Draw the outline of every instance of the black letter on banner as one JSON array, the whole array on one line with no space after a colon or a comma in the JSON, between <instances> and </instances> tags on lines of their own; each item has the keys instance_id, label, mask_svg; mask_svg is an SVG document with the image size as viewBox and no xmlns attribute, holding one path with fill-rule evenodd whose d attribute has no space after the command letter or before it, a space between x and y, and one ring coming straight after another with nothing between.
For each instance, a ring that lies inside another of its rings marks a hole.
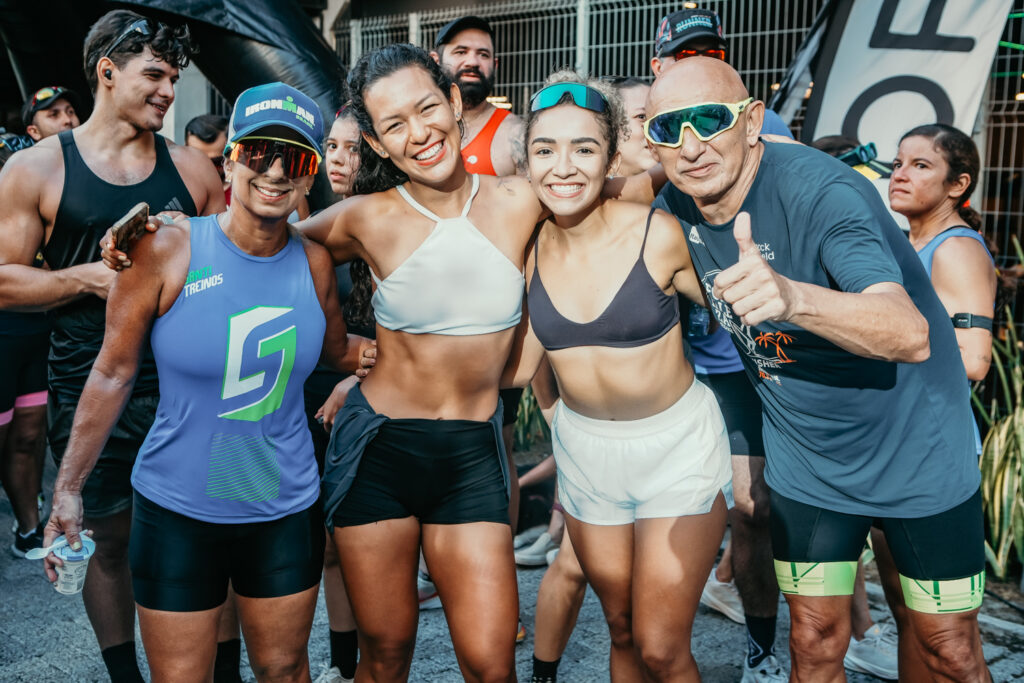
<instances>
[{"instance_id":1,"label":"black letter on banner","mask_svg":"<svg viewBox=\"0 0 1024 683\"><path fill-rule=\"evenodd\" d=\"M858 140L858 131L862 116L870 105L885 95L898 92L916 92L927 98L935 110L937 122L952 125L954 121L954 109L949 97L942 87L934 81L918 76L896 76L881 81L862 92L850 106L843 121L841 129L841 134Z\"/></svg>"},{"instance_id":2,"label":"black letter on banner","mask_svg":"<svg viewBox=\"0 0 1024 683\"><path fill-rule=\"evenodd\" d=\"M930 0L920 30L919 34L896 34L889 32L897 8L898 0L883 0L883 4L869 42L870 48L926 50L957 52L969 52L973 50L976 41L969 37L942 35L938 33L938 25L947 0Z\"/></svg>"}]
</instances>

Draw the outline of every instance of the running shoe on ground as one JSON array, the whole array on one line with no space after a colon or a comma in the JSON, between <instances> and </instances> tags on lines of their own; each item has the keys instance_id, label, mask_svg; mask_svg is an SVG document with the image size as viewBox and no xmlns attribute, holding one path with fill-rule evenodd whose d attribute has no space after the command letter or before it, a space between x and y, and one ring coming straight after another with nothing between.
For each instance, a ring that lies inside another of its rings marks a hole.
<instances>
[{"instance_id":1,"label":"running shoe on ground","mask_svg":"<svg viewBox=\"0 0 1024 683\"><path fill-rule=\"evenodd\" d=\"M441 601L435 586L426 573L419 571L417 577L417 584L419 604L419 609L424 610L437 609L441 607Z\"/></svg>"},{"instance_id":2,"label":"running shoe on ground","mask_svg":"<svg viewBox=\"0 0 1024 683\"><path fill-rule=\"evenodd\" d=\"M540 525L525 530L514 537L514 549L517 550L528 546L535 542L538 537L547 530L547 525Z\"/></svg>"},{"instance_id":3,"label":"running shoe on ground","mask_svg":"<svg viewBox=\"0 0 1024 683\"><path fill-rule=\"evenodd\" d=\"M45 526L45 522L40 522L36 529L23 536L15 530L13 543L10 547L11 552L15 557L24 558L27 552L33 548L43 548L43 530Z\"/></svg>"},{"instance_id":4,"label":"running shoe on ground","mask_svg":"<svg viewBox=\"0 0 1024 683\"><path fill-rule=\"evenodd\" d=\"M739 593L733 581L721 582L716 577L713 568L702 592L700 602L709 608L717 611L734 621L741 624L745 624L745 616Z\"/></svg>"},{"instance_id":5,"label":"running shoe on ground","mask_svg":"<svg viewBox=\"0 0 1024 683\"><path fill-rule=\"evenodd\" d=\"M354 678L346 678L342 676L339 667L330 667L324 671L315 679L314 683L354 683Z\"/></svg>"},{"instance_id":6,"label":"running shoe on ground","mask_svg":"<svg viewBox=\"0 0 1024 683\"><path fill-rule=\"evenodd\" d=\"M519 621L516 636L515 642L517 645L525 641L526 637L526 631L525 627L521 621Z\"/></svg>"},{"instance_id":7,"label":"running shoe on ground","mask_svg":"<svg viewBox=\"0 0 1024 683\"><path fill-rule=\"evenodd\" d=\"M533 543L528 546L515 551L515 563L522 566L543 566L547 564L547 553L559 547L552 539L546 531L541 533Z\"/></svg>"},{"instance_id":8,"label":"running shoe on ground","mask_svg":"<svg viewBox=\"0 0 1024 683\"><path fill-rule=\"evenodd\" d=\"M743 673L740 683L786 683L788 680L788 676L782 669L777 659L773 654L765 658L757 665L753 667L749 667L744 656Z\"/></svg>"},{"instance_id":9,"label":"running shoe on ground","mask_svg":"<svg viewBox=\"0 0 1024 683\"><path fill-rule=\"evenodd\" d=\"M857 672L865 673L887 680L898 680L898 649L897 634L893 625L889 623L876 623L866 631L862 640L858 641L851 636L850 646L844 659L844 668Z\"/></svg>"},{"instance_id":10,"label":"running shoe on ground","mask_svg":"<svg viewBox=\"0 0 1024 683\"><path fill-rule=\"evenodd\" d=\"M546 563L550 566L555 560L559 552L560 548L555 548L549 551L546 555Z\"/></svg>"}]
</instances>

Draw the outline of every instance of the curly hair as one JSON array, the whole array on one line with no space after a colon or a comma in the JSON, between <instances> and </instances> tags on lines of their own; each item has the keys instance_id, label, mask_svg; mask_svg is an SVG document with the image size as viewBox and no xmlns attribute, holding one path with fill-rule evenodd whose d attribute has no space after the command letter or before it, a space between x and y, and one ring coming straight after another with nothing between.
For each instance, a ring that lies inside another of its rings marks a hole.
<instances>
[{"instance_id":1,"label":"curly hair","mask_svg":"<svg viewBox=\"0 0 1024 683\"><path fill-rule=\"evenodd\" d=\"M609 169L618 150L619 142L629 138L628 122L623 102L616 88L606 80L585 76L572 69L562 69L551 74L546 80L543 87L563 83L575 83L583 85L599 93L608 105L604 112L592 112L598 121L603 135L607 141L608 156L606 163ZM527 116L524 132L524 148L529 138L530 132L538 119L546 110L530 111ZM563 98L563 102L573 103L570 97L567 93Z\"/></svg>"},{"instance_id":2,"label":"curly hair","mask_svg":"<svg viewBox=\"0 0 1024 683\"><path fill-rule=\"evenodd\" d=\"M350 105L340 115L346 115L351 112L363 133L376 139L377 134L365 102L366 92L374 83L404 68L419 67L428 73L446 100L451 91L452 81L427 52L411 44L390 44L362 56L347 76L347 84L351 99ZM353 194L368 194L384 191L407 182L409 178L392 161L377 154L364 138L360 140L360 166L353 183ZM369 326L374 325L374 314L371 301L372 285L369 268L365 261L359 259L352 262L350 269L353 287L344 307L345 319L352 323Z\"/></svg>"},{"instance_id":3,"label":"curly hair","mask_svg":"<svg viewBox=\"0 0 1024 683\"><path fill-rule=\"evenodd\" d=\"M188 25L171 26L128 10L114 10L104 15L91 26L84 42L83 57L85 75L92 92L96 92L98 85L96 70L97 63L113 45L114 48L108 56L119 69L148 47L155 57L178 69L186 68L197 50L192 43ZM141 20L146 21L150 32L148 36L133 32L116 42L133 23Z\"/></svg>"},{"instance_id":4,"label":"curly hair","mask_svg":"<svg viewBox=\"0 0 1024 683\"><path fill-rule=\"evenodd\" d=\"M970 179L967 189L958 199L956 208L962 220L974 230L981 230L982 222L980 214L972 208L966 205L977 184L980 171L980 157L976 145L970 137L955 127L945 124L938 123L918 126L905 133L900 139L900 143L910 137L923 137L931 140L936 149L941 152L949 168L945 181L952 184L963 174L967 174Z\"/></svg>"}]
</instances>

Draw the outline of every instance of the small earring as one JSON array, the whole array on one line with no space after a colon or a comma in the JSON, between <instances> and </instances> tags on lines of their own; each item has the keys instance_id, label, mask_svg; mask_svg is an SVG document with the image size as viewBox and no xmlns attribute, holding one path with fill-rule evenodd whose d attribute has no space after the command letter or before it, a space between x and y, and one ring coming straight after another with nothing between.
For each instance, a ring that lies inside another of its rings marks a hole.
<instances>
[{"instance_id":1,"label":"small earring","mask_svg":"<svg viewBox=\"0 0 1024 683\"><path fill-rule=\"evenodd\" d=\"M462 120L462 112L460 111L458 113L457 111L455 117L457 122Z\"/></svg>"},{"instance_id":2,"label":"small earring","mask_svg":"<svg viewBox=\"0 0 1024 683\"><path fill-rule=\"evenodd\" d=\"M307 196L310 195L310 190L308 187L305 191L305 195Z\"/></svg>"}]
</instances>

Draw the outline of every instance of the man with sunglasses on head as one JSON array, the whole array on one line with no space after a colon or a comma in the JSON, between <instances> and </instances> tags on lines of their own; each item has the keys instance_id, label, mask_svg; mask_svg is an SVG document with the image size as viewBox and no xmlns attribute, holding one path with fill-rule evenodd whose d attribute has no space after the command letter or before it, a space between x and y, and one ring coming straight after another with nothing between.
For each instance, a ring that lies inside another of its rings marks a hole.
<instances>
[{"instance_id":1,"label":"man with sunglasses on head","mask_svg":"<svg viewBox=\"0 0 1024 683\"><path fill-rule=\"evenodd\" d=\"M80 101L75 91L59 86L49 86L37 90L24 104L22 110L22 122L26 129L26 133L36 142L65 130L77 127L80 123L77 113L80 108Z\"/></svg>"},{"instance_id":2,"label":"man with sunglasses on head","mask_svg":"<svg viewBox=\"0 0 1024 683\"><path fill-rule=\"evenodd\" d=\"M11 159L0 174L0 201L6 209L0 217L0 306L50 310L53 324L49 362L49 443L56 459L63 456L79 397L104 337L105 301L113 275L100 261L99 241L107 229L138 202L148 202L152 213L170 209L190 215L210 214L225 208L220 180L206 157L195 150L174 145L158 134L172 101L179 70L188 64L192 49L187 28L169 26L123 9L101 16L86 36L83 55L86 77L96 96L92 116L81 126L46 139ZM90 564L82 597L112 681L141 681L134 646L134 605L126 552L132 501L130 475L137 453L154 418L158 387L151 353L146 349L134 390L92 473L84 480L70 483L82 496L86 527L93 530L97 548ZM29 267L40 246L48 269ZM66 514L57 501L52 515Z\"/></svg>"},{"instance_id":3,"label":"man with sunglasses on head","mask_svg":"<svg viewBox=\"0 0 1024 683\"><path fill-rule=\"evenodd\" d=\"M645 133L674 188L656 201L682 219L692 259L718 321L733 339L762 404L766 483L770 489L771 531L776 577L791 610L792 681L844 681L843 658L850 641L850 604L857 562L871 526L885 533L892 555L878 557L882 582L900 628L899 675L907 680L988 681L976 618L984 590L984 543L978 468L965 373L949 317L914 252L868 180L839 161L805 146L761 141L764 104L750 97L737 72L721 61L699 55L666 68L651 90Z\"/></svg>"},{"instance_id":4,"label":"man with sunglasses on head","mask_svg":"<svg viewBox=\"0 0 1024 683\"><path fill-rule=\"evenodd\" d=\"M698 379L713 389L729 430L733 462L732 496L728 497L731 534L727 551L708 577L701 599L703 604L746 626L748 647L744 663L744 683L782 681L786 677L774 654L778 601L778 590L772 564L768 508L769 491L764 479L764 450L760 404L753 387L743 371L743 363L726 330L720 327L706 335L707 313L703 308L690 307L689 338ZM697 55L726 62L727 46L720 18L716 12L704 9L684 9L668 15L659 22L651 68L656 78L674 63ZM793 137L775 112L767 112L761 132ZM662 191L661 198L679 191L669 183ZM655 205L672 213L671 202L662 201Z\"/></svg>"}]
</instances>

